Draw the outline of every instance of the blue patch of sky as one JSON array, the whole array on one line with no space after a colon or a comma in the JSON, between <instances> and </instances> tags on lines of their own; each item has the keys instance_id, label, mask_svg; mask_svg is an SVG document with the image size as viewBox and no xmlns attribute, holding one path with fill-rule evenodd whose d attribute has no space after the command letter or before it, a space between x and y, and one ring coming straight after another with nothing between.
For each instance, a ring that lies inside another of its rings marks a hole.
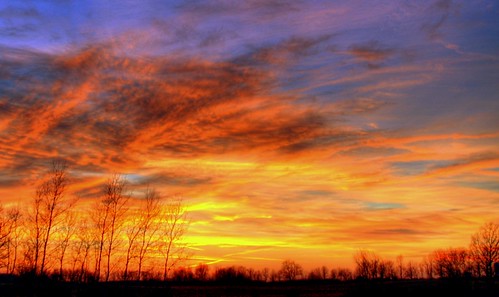
<instances>
[{"instance_id":1,"label":"blue patch of sky","mask_svg":"<svg viewBox=\"0 0 499 297\"><path fill-rule=\"evenodd\" d=\"M125 177L127 180L133 183L139 183L146 179L145 178L145 177L141 175L137 174L126 174Z\"/></svg>"},{"instance_id":2,"label":"blue patch of sky","mask_svg":"<svg viewBox=\"0 0 499 297\"><path fill-rule=\"evenodd\" d=\"M61 45L71 43L73 37L79 36L75 26L78 22L79 16L82 15L82 9L73 8L67 3L51 1L33 1L27 2L15 1L11 1L6 5L0 2L0 10L8 15L1 17L4 21L0 23L0 32L2 32L0 42L9 46L34 48L45 51L54 47L60 47ZM16 11L19 13L9 16L9 11ZM8 34L11 29L15 30L18 34Z\"/></svg>"},{"instance_id":3,"label":"blue patch of sky","mask_svg":"<svg viewBox=\"0 0 499 297\"><path fill-rule=\"evenodd\" d=\"M337 154L344 155L363 157L381 157L392 156L401 154L409 152L409 150L395 148L385 147L360 147L358 148L351 149L349 150L341 151Z\"/></svg>"},{"instance_id":4,"label":"blue patch of sky","mask_svg":"<svg viewBox=\"0 0 499 297\"><path fill-rule=\"evenodd\" d=\"M460 15L457 26L461 25L464 30L459 30L460 35L456 35L456 38L462 37L460 45L463 50L468 51L478 52L491 54L496 56L499 45L499 23L499 18L497 17L499 13L499 2L495 1L488 1L483 5L479 5L472 1L463 1L462 5L463 5L462 11L466 11L466 13ZM462 34L468 32L468 34Z\"/></svg>"},{"instance_id":5,"label":"blue patch of sky","mask_svg":"<svg viewBox=\"0 0 499 297\"><path fill-rule=\"evenodd\" d=\"M457 185L466 187L471 188L486 190L494 192L499 192L499 182L491 181L478 181L474 182L461 182Z\"/></svg>"},{"instance_id":6,"label":"blue patch of sky","mask_svg":"<svg viewBox=\"0 0 499 297\"><path fill-rule=\"evenodd\" d=\"M334 194L334 193L330 191L320 190L303 190L305 191L301 191L300 194L308 196L317 196L321 197L326 196L330 196Z\"/></svg>"},{"instance_id":7,"label":"blue patch of sky","mask_svg":"<svg viewBox=\"0 0 499 297\"><path fill-rule=\"evenodd\" d=\"M395 174L400 176L404 176L417 175L422 174L431 169L440 167L444 167L453 164L449 161L434 161L420 160L422 161L399 162L393 162L389 164L395 169Z\"/></svg>"},{"instance_id":8,"label":"blue patch of sky","mask_svg":"<svg viewBox=\"0 0 499 297\"><path fill-rule=\"evenodd\" d=\"M367 202L365 203L364 204L365 208L369 210L383 210L398 209L405 208L406 206L402 204L398 203L382 202Z\"/></svg>"}]
</instances>

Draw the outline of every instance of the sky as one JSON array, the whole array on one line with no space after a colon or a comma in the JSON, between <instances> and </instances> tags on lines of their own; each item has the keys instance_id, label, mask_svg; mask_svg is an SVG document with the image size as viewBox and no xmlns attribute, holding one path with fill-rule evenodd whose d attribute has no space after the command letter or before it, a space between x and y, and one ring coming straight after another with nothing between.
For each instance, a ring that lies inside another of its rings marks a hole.
<instances>
[{"instance_id":1,"label":"sky","mask_svg":"<svg viewBox=\"0 0 499 297\"><path fill-rule=\"evenodd\" d=\"M499 2L491 0L385 1L290 1L278 0L224 1L167 1L151 0L67 1L63 0L15 1L0 0L0 202L5 206L28 203L33 195L36 181L53 159L65 159L70 166L70 194L85 202L101 199L102 185L112 173L124 174L134 190L132 196L140 200L147 185L167 196L181 194L188 209L190 223L186 238L192 248L194 261L218 265L242 265L250 267L278 267L283 259L292 259L309 269L317 266L346 267L353 265L353 254L360 249L371 249L386 258L403 257L417 261L437 248L467 247L471 236L483 223L498 220L499 192Z\"/></svg>"}]
</instances>

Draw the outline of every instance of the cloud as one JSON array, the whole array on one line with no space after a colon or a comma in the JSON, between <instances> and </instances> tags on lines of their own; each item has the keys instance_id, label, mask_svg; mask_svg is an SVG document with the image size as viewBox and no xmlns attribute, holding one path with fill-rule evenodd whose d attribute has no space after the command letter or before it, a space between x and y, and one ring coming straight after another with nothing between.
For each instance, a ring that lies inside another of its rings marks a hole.
<instances>
[{"instance_id":1,"label":"cloud","mask_svg":"<svg viewBox=\"0 0 499 297\"><path fill-rule=\"evenodd\" d=\"M366 61L372 63L377 62L381 62L387 59L395 53L395 50L390 48L384 47L377 41L373 40L365 43L353 45L350 47L349 52L351 54L362 61Z\"/></svg>"},{"instance_id":2,"label":"cloud","mask_svg":"<svg viewBox=\"0 0 499 297\"><path fill-rule=\"evenodd\" d=\"M23 38L28 36L37 30L40 24L41 20L41 15L37 8L31 7L16 6L10 5L0 10L0 18L4 21L0 25L0 36L11 38Z\"/></svg>"},{"instance_id":3,"label":"cloud","mask_svg":"<svg viewBox=\"0 0 499 297\"><path fill-rule=\"evenodd\" d=\"M491 180L487 181L488 180L485 180L481 181L473 181L457 183L456 184L455 186L464 187L468 187L477 189L481 189L494 192L499 193L499 184L495 181Z\"/></svg>"},{"instance_id":4,"label":"cloud","mask_svg":"<svg viewBox=\"0 0 499 297\"><path fill-rule=\"evenodd\" d=\"M163 173L151 174L144 176L139 177L137 183L144 185L159 185L178 186L195 187L201 185L205 185L209 184L213 181L213 177L202 176L198 176L191 174L187 174L172 172L165 172Z\"/></svg>"},{"instance_id":5,"label":"cloud","mask_svg":"<svg viewBox=\"0 0 499 297\"><path fill-rule=\"evenodd\" d=\"M39 17L40 15L39 11L36 9L32 7L25 8L10 6L8 6L1 10L0 11L0 17L5 18L26 18Z\"/></svg>"},{"instance_id":6,"label":"cloud","mask_svg":"<svg viewBox=\"0 0 499 297\"><path fill-rule=\"evenodd\" d=\"M192 13L196 15L207 16L234 15L242 14L249 11L253 13L257 13L264 18L266 18L297 10L299 4L303 1L295 1L291 3L289 1L277 0L265 1L259 0L245 1L244 3L228 1L224 0L214 1L208 3L203 1L193 0L186 1L176 7L177 9L184 13Z\"/></svg>"},{"instance_id":7,"label":"cloud","mask_svg":"<svg viewBox=\"0 0 499 297\"><path fill-rule=\"evenodd\" d=\"M499 155L494 152L484 152L482 153L474 154L458 159L450 160L442 165L438 165L433 166L426 172L424 176L431 177L443 175L449 175L466 172L472 171L483 168L491 167L499 165Z\"/></svg>"},{"instance_id":8,"label":"cloud","mask_svg":"<svg viewBox=\"0 0 499 297\"><path fill-rule=\"evenodd\" d=\"M33 158L32 163L60 156L81 167L99 163L99 170L111 169L118 170L140 166L144 157L173 157L190 158L195 156L249 153L274 158L332 146L340 146L369 137L365 132L342 129L340 116L371 112L382 107L384 103L376 100L364 99L342 102L323 109L281 94L269 95L275 92L274 79L269 69L248 63L240 63L241 59L217 62L189 59L179 61L165 56L142 59L118 54L113 48L103 44L57 54L47 54L4 47L1 63L3 83L0 87L3 95L0 99L0 112L3 116L0 126L3 137L0 148L11 153L4 158L5 166L10 162L21 162L23 156ZM327 39L306 40L294 38L276 45L269 51L284 52L300 55L309 51Z\"/></svg>"},{"instance_id":9,"label":"cloud","mask_svg":"<svg viewBox=\"0 0 499 297\"><path fill-rule=\"evenodd\" d=\"M325 50L328 46L328 42L331 38L330 34L313 37L292 36L274 44L261 46L257 47L249 46L249 53L236 58L234 62L249 65L283 65L297 63L302 58L316 54Z\"/></svg>"},{"instance_id":10,"label":"cloud","mask_svg":"<svg viewBox=\"0 0 499 297\"><path fill-rule=\"evenodd\" d=\"M354 98L356 99L344 100L332 104L333 113L334 112L340 115L350 115L367 114L378 110L390 104L389 102L381 100L377 100L372 98Z\"/></svg>"},{"instance_id":11,"label":"cloud","mask_svg":"<svg viewBox=\"0 0 499 297\"><path fill-rule=\"evenodd\" d=\"M421 25L421 29L427 36L431 40L441 40L443 37L442 29L448 20L450 15L459 11L460 8L458 4L457 4L451 0L438 0L428 7L427 12L430 16L431 20L425 22Z\"/></svg>"},{"instance_id":12,"label":"cloud","mask_svg":"<svg viewBox=\"0 0 499 297\"><path fill-rule=\"evenodd\" d=\"M380 229L372 231L373 234L386 235L402 236L413 235L423 235L427 234L427 232L423 232L413 229Z\"/></svg>"},{"instance_id":13,"label":"cloud","mask_svg":"<svg viewBox=\"0 0 499 297\"><path fill-rule=\"evenodd\" d=\"M366 158L377 157L388 157L402 154L406 154L410 152L410 150L391 147L378 147L363 146L341 151L337 154L343 155Z\"/></svg>"}]
</instances>

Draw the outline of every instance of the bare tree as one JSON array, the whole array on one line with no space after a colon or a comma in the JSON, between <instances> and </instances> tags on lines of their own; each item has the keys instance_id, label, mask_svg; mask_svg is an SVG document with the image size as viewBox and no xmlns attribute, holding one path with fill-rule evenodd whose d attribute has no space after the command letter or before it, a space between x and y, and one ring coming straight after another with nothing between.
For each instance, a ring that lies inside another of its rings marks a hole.
<instances>
[{"instance_id":1,"label":"bare tree","mask_svg":"<svg viewBox=\"0 0 499 297\"><path fill-rule=\"evenodd\" d=\"M0 264L3 265L8 268L9 250L8 250L10 238L10 236L12 229L9 222L8 217L4 209L0 205Z\"/></svg>"},{"instance_id":2,"label":"bare tree","mask_svg":"<svg viewBox=\"0 0 499 297\"><path fill-rule=\"evenodd\" d=\"M470 271L470 267L468 259L468 253L466 249L462 248L449 248L447 249L439 249L433 252L432 257L433 258L436 272L440 277L445 278L458 278L463 276L466 272Z\"/></svg>"},{"instance_id":3,"label":"bare tree","mask_svg":"<svg viewBox=\"0 0 499 297\"><path fill-rule=\"evenodd\" d=\"M194 272L195 278L200 281L204 281L208 280L209 268L209 267L207 264L201 263L197 265Z\"/></svg>"},{"instance_id":4,"label":"bare tree","mask_svg":"<svg viewBox=\"0 0 499 297\"><path fill-rule=\"evenodd\" d=\"M337 277L339 280L346 281L353 279L353 274L351 270L347 268L338 268L337 273Z\"/></svg>"},{"instance_id":5,"label":"bare tree","mask_svg":"<svg viewBox=\"0 0 499 297\"><path fill-rule=\"evenodd\" d=\"M65 162L54 161L47 178L42 181L37 188L32 207L32 212L30 216L31 226L30 236L31 240L29 255L27 255L31 263L33 272L37 274L45 274L47 266L47 258L54 229L60 222L61 216L74 205L75 200L66 199L65 195L68 182L67 173L67 166Z\"/></svg>"},{"instance_id":6,"label":"bare tree","mask_svg":"<svg viewBox=\"0 0 499 297\"><path fill-rule=\"evenodd\" d=\"M130 213L127 222L125 230L127 241L127 246L125 258L125 267L123 277L125 280L129 278L129 271L130 263L133 258L137 258L138 262L137 279L140 280L142 275L143 266L146 256L150 251L160 226L157 221L161 213L160 196L155 190L148 187L145 192L144 199L141 200L141 206L137 209L138 213Z\"/></svg>"},{"instance_id":7,"label":"bare tree","mask_svg":"<svg viewBox=\"0 0 499 297\"><path fill-rule=\"evenodd\" d=\"M194 278L194 274L191 269L192 268L186 267L177 267L173 272L173 280L177 281L178 282L192 281Z\"/></svg>"},{"instance_id":8,"label":"bare tree","mask_svg":"<svg viewBox=\"0 0 499 297\"><path fill-rule=\"evenodd\" d=\"M434 268L435 266L433 253L423 258L421 265L422 265L422 270L425 272L423 273L427 278L432 279L434 276Z\"/></svg>"},{"instance_id":9,"label":"bare tree","mask_svg":"<svg viewBox=\"0 0 499 297\"><path fill-rule=\"evenodd\" d=\"M9 236L7 246L7 254L6 273L13 274L17 266L18 255L19 251L18 251L20 244L23 231L21 224L22 224L22 216L21 212L19 208L15 207L8 210L6 214L6 218L9 224L8 229Z\"/></svg>"},{"instance_id":10,"label":"bare tree","mask_svg":"<svg viewBox=\"0 0 499 297\"><path fill-rule=\"evenodd\" d=\"M481 226L479 230L471 237L470 250L471 257L479 275L484 274L487 278L491 278L493 275L493 263L499 262L499 224L489 222Z\"/></svg>"},{"instance_id":11,"label":"bare tree","mask_svg":"<svg viewBox=\"0 0 499 297\"><path fill-rule=\"evenodd\" d=\"M8 222L5 212L2 206L0 206L0 251L1 251L8 246L9 233ZM4 257L3 255L5 252L1 253L0 254L0 259L3 259Z\"/></svg>"},{"instance_id":12,"label":"bare tree","mask_svg":"<svg viewBox=\"0 0 499 297\"><path fill-rule=\"evenodd\" d=\"M91 229L87 223L87 222L84 218L77 227L77 231L75 237L73 245L71 245L73 262L72 268L73 276L72 281L76 281L81 282L86 279L86 274L88 270L89 255L91 249L94 244L94 236L91 231Z\"/></svg>"},{"instance_id":13,"label":"bare tree","mask_svg":"<svg viewBox=\"0 0 499 297\"><path fill-rule=\"evenodd\" d=\"M290 281L295 280L303 275L303 270L302 266L293 261L288 259L288 260L283 261L281 265L280 273L284 279Z\"/></svg>"},{"instance_id":14,"label":"bare tree","mask_svg":"<svg viewBox=\"0 0 499 297\"><path fill-rule=\"evenodd\" d=\"M354 256L354 260L356 264L356 276L360 278L371 279L378 278L381 259L378 255L371 251L365 250L361 250L356 254Z\"/></svg>"},{"instance_id":15,"label":"bare tree","mask_svg":"<svg viewBox=\"0 0 499 297\"><path fill-rule=\"evenodd\" d=\"M33 199L33 204L28 213L27 231L28 235L27 240L25 243L26 245L24 253L24 268L22 269L28 270L35 274L38 274L39 264L40 252L42 248L43 228L42 219L42 200L43 192L38 188L35 195Z\"/></svg>"},{"instance_id":16,"label":"bare tree","mask_svg":"<svg viewBox=\"0 0 499 297\"><path fill-rule=\"evenodd\" d=\"M325 266L320 266L322 267L317 267L313 269L309 272L308 279L315 280L323 280L327 279L329 275L329 271L327 267Z\"/></svg>"},{"instance_id":17,"label":"bare tree","mask_svg":"<svg viewBox=\"0 0 499 297\"><path fill-rule=\"evenodd\" d=\"M58 240L57 249L59 253L59 278L64 279L63 271L66 252L70 244L70 240L72 239L75 234L77 230L75 212L69 211L64 214L63 222L59 228L58 227L57 233L59 236Z\"/></svg>"},{"instance_id":18,"label":"bare tree","mask_svg":"<svg viewBox=\"0 0 499 297\"><path fill-rule=\"evenodd\" d=\"M170 271L180 262L187 259L188 255L186 249L186 245L182 240L187 228L187 213L181 197L172 197L163 209L164 212L161 216L161 226L163 242L161 242L160 250L164 256L163 275L163 280L167 279Z\"/></svg>"},{"instance_id":19,"label":"bare tree","mask_svg":"<svg viewBox=\"0 0 499 297\"><path fill-rule=\"evenodd\" d=\"M104 184L104 195L102 199L98 204L94 216L94 221L97 230L96 247L95 277L100 280L102 265L102 258L106 256L106 268L105 281L109 281L111 266L111 260L115 246L127 208L127 204L129 197L125 195L126 179L119 174L115 174Z\"/></svg>"},{"instance_id":20,"label":"bare tree","mask_svg":"<svg viewBox=\"0 0 499 297\"><path fill-rule=\"evenodd\" d=\"M329 277L329 269L325 266L321 266L320 270L321 274L321 278L325 280L326 279Z\"/></svg>"},{"instance_id":21,"label":"bare tree","mask_svg":"<svg viewBox=\"0 0 499 297\"><path fill-rule=\"evenodd\" d=\"M397 275L394 262L389 260L381 260L379 266L378 273L378 277L381 279L389 278L387 279L393 279L397 277Z\"/></svg>"},{"instance_id":22,"label":"bare tree","mask_svg":"<svg viewBox=\"0 0 499 297\"><path fill-rule=\"evenodd\" d=\"M405 278L404 277L404 268L403 259L403 255L398 255L396 258L396 262L398 273L398 277L401 279Z\"/></svg>"},{"instance_id":23,"label":"bare tree","mask_svg":"<svg viewBox=\"0 0 499 297\"><path fill-rule=\"evenodd\" d=\"M270 282L273 282L280 281L282 276L279 272L280 271L277 271L273 269L270 273Z\"/></svg>"},{"instance_id":24,"label":"bare tree","mask_svg":"<svg viewBox=\"0 0 499 297\"><path fill-rule=\"evenodd\" d=\"M91 217L96 231L94 240L95 244L95 254L94 275L96 280L100 280L101 273L102 259L104 252L105 241L109 226L108 225L109 209L109 205L104 200L100 200L93 209L93 214Z\"/></svg>"},{"instance_id":25,"label":"bare tree","mask_svg":"<svg viewBox=\"0 0 499 297\"><path fill-rule=\"evenodd\" d=\"M127 241L126 246L127 244L125 259L125 266L122 278L127 281L129 277L129 268L132 258L136 256L135 252L136 246L136 241L140 233L142 227L138 213L130 213L129 211L127 222L125 225L125 233Z\"/></svg>"},{"instance_id":26,"label":"bare tree","mask_svg":"<svg viewBox=\"0 0 499 297\"><path fill-rule=\"evenodd\" d=\"M155 238L159 230L160 224L157 223L157 219L160 218L161 213L160 196L154 189L147 188L140 214L138 241L137 254L138 252L138 280L141 280L144 261L147 255L151 250Z\"/></svg>"},{"instance_id":27,"label":"bare tree","mask_svg":"<svg viewBox=\"0 0 499 297\"><path fill-rule=\"evenodd\" d=\"M404 273L405 271L404 275L406 278L411 279L418 278L418 272L417 265L411 261L409 261L405 266Z\"/></svg>"},{"instance_id":28,"label":"bare tree","mask_svg":"<svg viewBox=\"0 0 499 297\"><path fill-rule=\"evenodd\" d=\"M261 271L262 281L265 282L269 282L270 278L270 269L266 267L264 267Z\"/></svg>"}]
</instances>

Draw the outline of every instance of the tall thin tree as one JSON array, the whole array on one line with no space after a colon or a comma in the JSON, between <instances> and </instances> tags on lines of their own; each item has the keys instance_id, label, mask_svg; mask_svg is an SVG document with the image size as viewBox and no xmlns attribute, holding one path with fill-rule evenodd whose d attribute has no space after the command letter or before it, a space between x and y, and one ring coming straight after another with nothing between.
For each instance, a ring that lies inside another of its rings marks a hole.
<instances>
[{"instance_id":1,"label":"tall thin tree","mask_svg":"<svg viewBox=\"0 0 499 297\"><path fill-rule=\"evenodd\" d=\"M95 244L94 235L90 226L87 220L84 217L77 226L77 231L75 235L74 245L71 245L72 253L71 252L73 265L72 264L73 277L73 281L81 282L85 280L87 275L89 256L92 246Z\"/></svg>"},{"instance_id":2,"label":"tall thin tree","mask_svg":"<svg viewBox=\"0 0 499 297\"><path fill-rule=\"evenodd\" d=\"M47 177L38 186L35 197L33 201L32 228L32 253L34 273L45 274L47 266L47 255L49 250L54 228L60 223L61 216L73 206L76 200L66 199L66 190L68 182L67 171L67 166L65 162L61 161L54 161Z\"/></svg>"},{"instance_id":3,"label":"tall thin tree","mask_svg":"<svg viewBox=\"0 0 499 297\"><path fill-rule=\"evenodd\" d=\"M125 266L124 270L122 278L127 281L129 278L129 269L131 260L136 256L135 251L137 248L137 244L136 242L139 236L142 227L138 213L129 211L127 221L125 225L125 233L127 241L126 244Z\"/></svg>"},{"instance_id":4,"label":"tall thin tree","mask_svg":"<svg viewBox=\"0 0 499 297\"><path fill-rule=\"evenodd\" d=\"M157 221L160 217L161 211L161 207L160 203L161 197L155 190L148 187L146 191L140 215L140 230L139 234L137 251L138 263L138 273L137 278L141 281L142 276L144 261L147 255L150 251L154 242L155 237L159 230L160 225Z\"/></svg>"},{"instance_id":5,"label":"tall thin tree","mask_svg":"<svg viewBox=\"0 0 499 297\"><path fill-rule=\"evenodd\" d=\"M59 256L59 277L64 280L64 276L63 272L65 256L71 241L75 234L77 230L76 219L76 215L73 211L69 211L64 214L63 223L59 227L57 231L58 236L59 236L57 244L57 249Z\"/></svg>"},{"instance_id":6,"label":"tall thin tree","mask_svg":"<svg viewBox=\"0 0 499 297\"><path fill-rule=\"evenodd\" d=\"M181 197L172 197L163 209L162 219L161 224L163 241L160 249L163 254L164 259L163 272L163 279L167 280L170 271L181 261L185 260L188 256L186 249L187 248L186 244L182 240L187 228L187 213Z\"/></svg>"},{"instance_id":7,"label":"tall thin tree","mask_svg":"<svg viewBox=\"0 0 499 297\"><path fill-rule=\"evenodd\" d=\"M19 251L18 251L21 240L23 229L21 224L22 224L23 215L18 207L14 207L7 211L7 219L9 223L9 234L7 250L8 256L6 266L6 270L8 274L13 274L17 266L17 263Z\"/></svg>"},{"instance_id":8,"label":"tall thin tree","mask_svg":"<svg viewBox=\"0 0 499 297\"><path fill-rule=\"evenodd\" d=\"M122 226L124 216L127 210L127 203L129 198L126 194L126 187L127 181L122 175L114 174L106 183L104 186L104 195L97 208L96 207L95 221L97 229L97 245L95 272L97 279L100 279L102 261L102 257L105 256L106 266L105 281L109 281L111 269L111 261L117 240L120 234L120 227Z\"/></svg>"}]
</instances>

